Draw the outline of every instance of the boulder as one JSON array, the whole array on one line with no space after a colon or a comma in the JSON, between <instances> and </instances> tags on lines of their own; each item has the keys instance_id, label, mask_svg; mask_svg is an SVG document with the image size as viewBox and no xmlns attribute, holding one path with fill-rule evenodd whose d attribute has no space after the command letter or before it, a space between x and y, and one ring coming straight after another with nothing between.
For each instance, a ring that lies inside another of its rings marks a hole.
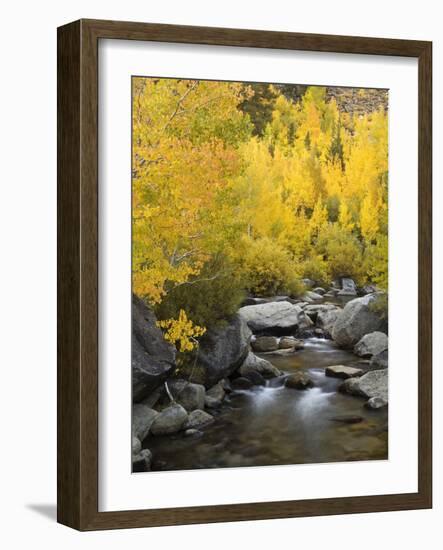
<instances>
[{"instance_id":1,"label":"boulder","mask_svg":"<svg viewBox=\"0 0 443 550\"><path fill-rule=\"evenodd\" d=\"M275 302L287 301L291 303L296 303L296 300L286 295L275 295L277 296L265 297L248 297L242 302L242 306L257 305L266 303Z\"/></svg>"},{"instance_id":2,"label":"boulder","mask_svg":"<svg viewBox=\"0 0 443 550\"><path fill-rule=\"evenodd\" d=\"M318 301L323 299L323 296L320 294L315 293L317 292L311 291L306 291L302 297L302 299L307 301L310 302L310 301L313 302Z\"/></svg>"},{"instance_id":3,"label":"boulder","mask_svg":"<svg viewBox=\"0 0 443 550\"><path fill-rule=\"evenodd\" d=\"M340 313L333 327L332 333L332 337L341 347L350 348L354 346L364 335L375 331L384 330L386 323L370 306L377 299L374 294L354 299L348 302Z\"/></svg>"},{"instance_id":4,"label":"boulder","mask_svg":"<svg viewBox=\"0 0 443 550\"><path fill-rule=\"evenodd\" d=\"M313 288L315 285L315 281L311 279L307 278L303 278L302 281L303 285L308 288Z\"/></svg>"},{"instance_id":5,"label":"boulder","mask_svg":"<svg viewBox=\"0 0 443 550\"><path fill-rule=\"evenodd\" d=\"M201 431L197 429L191 428L192 429L187 429L184 433L184 435L188 437L197 436L201 436L202 434L202 432Z\"/></svg>"},{"instance_id":6,"label":"boulder","mask_svg":"<svg viewBox=\"0 0 443 550\"><path fill-rule=\"evenodd\" d=\"M247 306L240 308L239 313L240 317L246 322L251 330L255 333L279 334L277 335L291 334L298 330L308 328L312 326L312 322L299 305L300 304L292 304L286 301L274 302L252 306Z\"/></svg>"},{"instance_id":7,"label":"boulder","mask_svg":"<svg viewBox=\"0 0 443 550\"><path fill-rule=\"evenodd\" d=\"M208 390L207 389L206 395L204 401L204 405L209 408L214 408L220 406L225 396L225 391L224 386L225 380L220 380L217 384L213 386Z\"/></svg>"},{"instance_id":8,"label":"boulder","mask_svg":"<svg viewBox=\"0 0 443 550\"><path fill-rule=\"evenodd\" d=\"M236 315L227 326L209 329L200 340L199 348L197 358L198 365L203 372L204 384L207 387L211 387L220 380L229 376L234 373L243 362L249 351L249 345L251 333L244 319L240 316ZM246 306L244 309L248 308L255 309L262 306Z\"/></svg>"},{"instance_id":9,"label":"boulder","mask_svg":"<svg viewBox=\"0 0 443 550\"><path fill-rule=\"evenodd\" d=\"M304 390L313 387L313 382L309 376L304 372L297 372L290 375L286 378L285 383L285 387L292 388Z\"/></svg>"},{"instance_id":10,"label":"boulder","mask_svg":"<svg viewBox=\"0 0 443 550\"><path fill-rule=\"evenodd\" d=\"M268 351L275 351L278 347L278 339L274 336L260 336L251 341L251 348L255 351L259 352L264 353Z\"/></svg>"},{"instance_id":11,"label":"boulder","mask_svg":"<svg viewBox=\"0 0 443 550\"><path fill-rule=\"evenodd\" d=\"M355 296L357 295L357 291L355 283L352 279L348 278L342 278L341 283L341 290L339 290L338 295L341 296Z\"/></svg>"},{"instance_id":12,"label":"boulder","mask_svg":"<svg viewBox=\"0 0 443 550\"><path fill-rule=\"evenodd\" d=\"M364 295L371 294L377 291L377 287L374 285L365 285L361 290Z\"/></svg>"},{"instance_id":13,"label":"boulder","mask_svg":"<svg viewBox=\"0 0 443 550\"><path fill-rule=\"evenodd\" d=\"M266 381L264 377L258 372L253 370L249 370L244 376L246 378L251 381L252 384L256 386L264 386L266 385Z\"/></svg>"},{"instance_id":14,"label":"boulder","mask_svg":"<svg viewBox=\"0 0 443 550\"><path fill-rule=\"evenodd\" d=\"M346 379L364 375L364 370L348 366L340 365L335 365L326 367L325 371L325 375L329 377L333 377L337 378Z\"/></svg>"},{"instance_id":15,"label":"boulder","mask_svg":"<svg viewBox=\"0 0 443 550\"><path fill-rule=\"evenodd\" d=\"M204 385L192 383L186 380L180 379L176 379L168 381L168 387L173 397L177 403L181 405L189 412L197 409L201 409L204 407L205 399L205 389Z\"/></svg>"},{"instance_id":16,"label":"boulder","mask_svg":"<svg viewBox=\"0 0 443 550\"><path fill-rule=\"evenodd\" d=\"M229 379L223 379L221 382L223 388L226 394L228 394L232 392L231 384L230 383Z\"/></svg>"},{"instance_id":17,"label":"boulder","mask_svg":"<svg viewBox=\"0 0 443 550\"><path fill-rule=\"evenodd\" d=\"M295 337L286 336L288 337L281 337L278 343L278 348L281 349L288 349L299 350L304 348L304 343L302 340L294 338Z\"/></svg>"},{"instance_id":18,"label":"boulder","mask_svg":"<svg viewBox=\"0 0 443 550\"><path fill-rule=\"evenodd\" d=\"M173 403L158 414L151 426L150 432L154 435L161 435L175 433L181 430L188 416L188 415L184 407L176 403Z\"/></svg>"},{"instance_id":19,"label":"boulder","mask_svg":"<svg viewBox=\"0 0 443 550\"><path fill-rule=\"evenodd\" d=\"M382 370L378 370L370 371L358 378L351 378L344 381L341 387L341 391L355 395L365 397L369 399L373 397L381 398L387 402L388 400L388 372L387 368Z\"/></svg>"},{"instance_id":20,"label":"boulder","mask_svg":"<svg viewBox=\"0 0 443 550\"><path fill-rule=\"evenodd\" d=\"M372 410L377 410L385 407L388 405L388 401L380 397L372 397L365 403L365 407Z\"/></svg>"},{"instance_id":21,"label":"boulder","mask_svg":"<svg viewBox=\"0 0 443 550\"><path fill-rule=\"evenodd\" d=\"M159 413L143 404L134 404L132 410L132 431L133 437L135 437L142 441L146 438L151 428L154 421Z\"/></svg>"},{"instance_id":22,"label":"boulder","mask_svg":"<svg viewBox=\"0 0 443 550\"><path fill-rule=\"evenodd\" d=\"M333 304L309 304L304 309L305 313L309 316L314 323L316 322L319 313L325 313L329 311L339 310L339 307Z\"/></svg>"},{"instance_id":23,"label":"boulder","mask_svg":"<svg viewBox=\"0 0 443 550\"><path fill-rule=\"evenodd\" d=\"M318 327L322 329L326 337L331 338L334 325L340 315L342 310L339 308L331 308L326 310L320 310L317 315L316 319L316 323Z\"/></svg>"},{"instance_id":24,"label":"boulder","mask_svg":"<svg viewBox=\"0 0 443 550\"><path fill-rule=\"evenodd\" d=\"M264 352L277 350L279 347L279 343L277 338L273 336L261 336L251 341L251 346L254 351L259 352Z\"/></svg>"},{"instance_id":25,"label":"boulder","mask_svg":"<svg viewBox=\"0 0 443 550\"><path fill-rule=\"evenodd\" d=\"M252 297L246 297L243 301L241 305L242 306L258 305L259 304L266 303L266 299L262 298Z\"/></svg>"},{"instance_id":26,"label":"boulder","mask_svg":"<svg viewBox=\"0 0 443 550\"><path fill-rule=\"evenodd\" d=\"M357 343L354 347L354 353L361 357L368 358L374 355L377 355L388 349L388 338L386 334L382 332L376 331L371 333L364 335Z\"/></svg>"},{"instance_id":27,"label":"boulder","mask_svg":"<svg viewBox=\"0 0 443 550\"><path fill-rule=\"evenodd\" d=\"M371 360L370 361L370 369L373 370L388 368L388 348L380 353L372 356Z\"/></svg>"},{"instance_id":28,"label":"boulder","mask_svg":"<svg viewBox=\"0 0 443 550\"><path fill-rule=\"evenodd\" d=\"M257 372L265 378L271 378L276 377L282 375L279 369L266 360L256 356L254 353L250 352L241 366L239 370L240 376L247 377L248 373L253 372Z\"/></svg>"},{"instance_id":29,"label":"boulder","mask_svg":"<svg viewBox=\"0 0 443 550\"><path fill-rule=\"evenodd\" d=\"M188 417L183 426L183 429L187 430L192 429L197 429L210 424L214 421L214 417L208 413L202 410L197 409L191 412Z\"/></svg>"},{"instance_id":30,"label":"boulder","mask_svg":"<svg viewBox=\"0 0 443 550\"><path fill-rule=\"evenodd\" d=\"M133 472L139 472L148 471L151 469L152 455L151 451L148 449L141 449L140 452L132 457L132 468Z\"/></svg>"},{"instance_id":31,"label":"boulder","mask_svg":"<svg viewBox=\"0 0 443 550\"><path fill-rule=\"evenodd\" d=\"M138 455L136 454L140 453L142 446L141 447L141 442L137 437L133 436L132 439L132 454L134 455Z\"/></svg>"},{"instance_id":32,"label":"boulder","mask_svg":"<svg viewBox=\"0 0 443 550\"><path fill-rule=\"evenodd\" d=\"M318 294L323 296L326 292L326 290L322 287L315 287L314 289L313 287L313 292L317 293Z\"/></svg>"},{"instance_id":33,"label":"boulder","mask_svg":"<svg viewBox=\"0 0 443 550\"><path fill-rule=\"evenodd\" d=\"M132 389L133 399L136 403L141 400L163 383L166 378L171 375L175 368L175 357L176 351L174 347L164 340L162 332L156 325L157 320L151 309L147 307L141 299L133 294L132 299Z\"/></svg>"}]
</instances>

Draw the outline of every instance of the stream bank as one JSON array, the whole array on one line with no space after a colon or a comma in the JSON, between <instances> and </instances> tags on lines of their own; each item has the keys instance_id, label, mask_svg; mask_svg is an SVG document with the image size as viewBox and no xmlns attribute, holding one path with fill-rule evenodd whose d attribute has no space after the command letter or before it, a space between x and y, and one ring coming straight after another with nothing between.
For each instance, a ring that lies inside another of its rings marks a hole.
<instances>
[{"instance_id":1,"label":"stream bank","mask_svg":"<svg viewBox=\"0 0 443 550\"><path fill-rule=\"evenodd\" d=\"M242 307L233 323L211 335L202 349L202 360L208 377L206 386L170 378L168 385L176 402L170 405L162 386L134 406L133 420L135 447L134 471L155 470L159 471L210 468L366 460L382 460L388 458L387 376L378 376L387 373L387 336L382 331L384 320L375 315L369 306L373 294L360 298L353 296L323 296L312 292L299 301L284 298L267 299ZM140 441L144 450L140 455Z\"/></svg>"}]
</instances>

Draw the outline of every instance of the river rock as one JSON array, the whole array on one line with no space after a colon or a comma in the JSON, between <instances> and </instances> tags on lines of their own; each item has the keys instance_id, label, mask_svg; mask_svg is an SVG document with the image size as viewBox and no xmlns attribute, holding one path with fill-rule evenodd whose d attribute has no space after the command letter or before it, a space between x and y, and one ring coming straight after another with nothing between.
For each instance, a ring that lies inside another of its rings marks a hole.
<instances>
[{"instance_id":1,"label":"river rock","mask_svg":"<svg viewBox=\"0 0 443 550\"><path fill-rule=\"evenodd\" d=\"M319 311L316 318L316 323L318 327L322 329L326 337L331 338L332 336L332 331L335 324L342 311L339 307Z\"/></svg>"},{"instance_id":2,"label":"river rock","mask_svg":"<svg viewBox=\"0 0 443 550\"><path fill-rule=\"evenodd\" d=\"M253 370L251 370L245 374L244 373L244 377L251 381L252 384L256 386L264 386L266 385L266 381L264 377L258 372Z\"/></svg>"},{"instance_id":3,"label":"river rock","mask_svg":"<svg viewBox=\"0 0 443 550\"><path fill-rule=\"evenodd\" d=\"M365 285L361 290L364 295L371 294L377 291L377 287L374 285Z\"/></svg>"},{"instance_id":4,"label":"river rock","mask_svg":"<svg viewBox=\"0 0 443 550\"><path fill-rule=\"evenodd\" d=\"M206 392L206 396L204 402L205 406L209 408L215 408L220 406L225 396L225 391L224 387L225 381L221 379L217 384L213 386Z\"/></svg>"},{"instance_id":5,"label":"river rock","mask_svg":"<svg viewBox=\"0 0 443 550\"><path fill-rule=\"evenodd\" d=\"M351 378L344 381L340 389L345 392L354 395L365 397L369 399L373 397L383 398L387 403L388 399L388 372L387 368L382 370L378 370L370 371L358 378Z\"/></svg>"},{"instance_id":6,"label":"river rock","mask_svg":"<svg viewBox=\"0 0 443 550\"><path fill-rule=\"evenodd\" d=\"M324 297L320 294L315 293L317 292L311 291L307 291L303 294L302 299L306 301L311 302L317 301L322 299Z\"/></svg>"},{"instance_id":7,"label":"river rock","mask_svg":"<svg viewBox=\"0 0 443 550\"><path fill-rule=\"evenodd\" d=\"M243 301L241 305L242 307L245 306L256 305L264 303L266 303L266 299L262 298L254 297L246 297Z\"/></svg>"},{"instance_id":8,"label":"river rock","mask_svg":"<svg viewBox=\"0 0 443 550\"><path fill-rule=\"evenodd\" d=\"M176 403L173 403L158 414L151 426L150 432L154 435L161 435L175 433L181 430L188 416L188 415L184 407Z\"/></svg>"},{"instance_id":9,"label":"river rock","mask_svg":"<svg viewBox=\"0 0 443 550\"><path fill-rule=\"evenodd\" d=\"M388 338L386 334L382 332L377 331L364 335L357 343L354 347L354 353L361 357L368 358L374 355L377 355L382 352L388 349Z\"/></svg>"},{"instance_id":10,"label":"river rock","mask_svg":"<svg viewBox=\"0 0 443 550\"><path fill-rule=\"evenodd\" d=\"M388 348L380 353L372 356L371 360L370 361L370 369L373 370L388 368Z\"/></svg>"},{"instance_id":11,"label":"river rock","mask_svg":"<svg viewBox=\"0 0 443 550\"><path fill-rule=\"evenodd\" d=\"M342 288L339 290L338 295L341 296L355 296L357 295L357 291L355 283L351 278L342 278L341 283Z\"/></svg>"},{"instance_id":12,"label":"river rock","mask_svg":"<svg viewBox=\"0 0 443 550\"><path fill-rule=\"evenodd\" d=\"M185 430L184 434L186 437L199 436L203 435L201 431L197 429L193 428L191 428L186 430Z\"/></svg>"},{"instance_id":13,"label":"river rock","mask_svg":"<svg viewBox=\"0 0 443 550\"><path fill-rule=\"evenodd\" d=\"M281 302L286 301L294 304L300 301L291 297L286 295L275 295L277 296L263 297L249 297L244 299L240 307L247 306L258 305L267 303L276 302Z\"/></svg>"},{"instance_id":14,"label":"river rock","mask_svg":"<svg viewBox=\"0 0 443 550\"><path fill-rule=\"evenodd\" d=\"M313 292L317 293L318 294L323 296L326 292L326 290L322 287L315 287L314 289L313 287Z\"/></svg>"},{"instance_id":15,"label":"river rock","mask_svg":"<svg viewBox=\"0 0 443 550\"><path fill-rule=\"evenodd\" d=\"M377 410L385 407L388 405L388 401L380 397L372 397L365 403L365 407L372 410Z\"/></svg>"},{"instance_id":16,"label":"river rock","mask_svg":"<svg viewBox=\"0 0 443 550\"><path fill-rule=\"evenodd\" d=\"M139 472L148 471L151 469L152 455L151 451L148 449L141 449L140 452L132 457L132 466L133 472Z\"/></svg>"},{"instance_id":17,"label":"river rock","mask_svg":"<svg viewBox=\"0 0 443 550\"><path fill-rule=\"evenodd\" d=\"M326 367L325 371L325 375L329 377L333 377L337 378L346 379L363 375L364 371L360 369L348 366L340 365L330 366Z\"/></svg>"},{"instance_id":18,"label":"river rock","mask_svg":"<svg viewBox=\"0 0 443 550\"><path fill-rule=\"evenodd\" d=\"M142 447L141 442L137 437L133 436L132 439L132 453L133 455L137 455L141 450Z\"/></svg>"},{"instance_id":19,"label":"river rock","mask_svg":"<svg viewBox=\"0 0 443 550\"><path fill-rule=\"evenodd\" d=\"M307 288L313 288L315 285L315 281L311 279L307 278L303 278L302 281L303 285Z\"/></svg>"},{"instance_id":20,"label":"river rock","mask_svg":"<svg viewBox=\"0 0 443 550\"><path fill-rule=\"evenodd\" d=\"M304 348L304 344L303 340L297 339L293 337L287 336L289 337L284 337L280 338L278 345L279 349L288 349L299 350Z\"/></svg>"},{"instance_id":21,"label":"river rock","mask_svg":"<svg viewBox=\"0 0 443 550\"><path fill-rule=\"evenodd\" d=\"M268 361L257 356L254 353L250 352L241 366L239 372L241 376L245 377L251 372L257 372L265 378L271 378L276 377L281 375L280 370Z\"/></svg>"},{"instance_id":22,"label":"river rock","mask_svg":"<svg viewBox=\"0 0 443 550\"><path fill-rule=\"evenodd\" d=\"M230 380L226 378L226 379L221 380L222 386L225 392L225 394L228 394L232 392L231 383L230 385Z\"/></svg>"},{"instance_id":23,"label":"river rock","mask_svg":"<svg viewBox=\"0 0 443 550\"><path fill-rule=\"evenodd\" d=\"M133 437L135 437L142 441L146 438L151 428L154 421L159 413L145 405L139 403L134 405L132 409L132 429Z\"/></svg>"},{"instance_id":24,"label":"river rock","mask_svg":"<svg viewBox=\"0 0 443 550\"><path fill-rule=\"evenodd\" d=\"M253 383L247 378L242 376L237 378L236 378L231 381L231 385L234 390L245 390L250 389L253 385Z\"/></svg>"},{"instance_id":25,"label":"river rock","mask_svg":"<svg viewBox=\"0 0 443 550\"><path fill-rule=\"evenodd\" d=\"M383 329L386 323L379 315L369 307L377 299L374 294L354 299L347 303L337 318L332 331L332 338L342 347L351 348L366 334Z\"/></svg>"},{"instance_id":26,"label":"river rock","mask_svg":"<svg viewBox=\"0 0 443 550\"><path fill-rule=\"evenodd\" d=\"M299 305L285 301L281 302L274 302L252 306L247 306L240 308L239 313L240 317L246 322L251 330L255 333L270 332L276 334L291 334L298 330L308 328L312 326L312 322Z\"/></svg>"},{"instance_id":27,"label":"river rock","mask_svg":"<svg viewBox=\"0 0 443 550\"><path fill-rule=\"evenodd\" d=\"M245 321L241 316L236 315L227 326L210 329L206 332L200 340L197 361L198 365L203 372L204 384L207 388L213 386L220 380L229 376L234 373L243 362L249 351L249 344L252 334ZM239 310L248 308L255 309L263 306L247 306Z\"/></svg>"},{"instance_id":28,"label":"river rock","mask_svg":"<svg viewBox=\"0 0 443 550\"><path fill-rule=\"evenodd\" d=\"M141 299L133 294L132 299L132 392L134 401L139 402L164 382L164 380L172 374L175 368L175 349L172 345L165 341L162 332L156 325L157 320L151 309L147 307Z\"/></svg>"},{"instance_id":29,"label":"river rock","mask_svg":"<svg viewBox=\"0 0 443 550\"><path fill-rule=\"evenodd\" d=\"M305 313L309 316L314 323L316 322L319 313L325 313L329 311L339 310L339 307L333 304L309 304L304 309Z\"/></svg>"},{"instance_id":30,"label":"river rock","mask_svg":"<svg viewBox=\"0 0 443 550\"><path fill-rule=\"evenodd\" d=\"M277 350L279 347L279 343L277 338L273 336L262 336L255 339L251 341L251 346L254 351L259 352L264 352Z\"/></svg>"},{"instance_id":31,"label":"river rock","mask_svg":"<svg viewBox=\"0 0 443 550\"><path fill-rule=\"evenodd\" d=\"M189 412L197 409L201 409L204 407L205 399L205 389L204 385L192 383L186 380L180 379L176 379L168 381L168 386L171 393L177 403L181 405Z\"/></svg>"},{"instance_id":32,"label":"river rock","mask_svg":"<svg viewBox=\"0 0 443 550\"><path fill-rule=\"evenodd\" d=\"M304 390L313 387L313 382L309 376L304 372L297 372L288 376L285 381L285 387L292 388Z\"/></svg>"},{"instance_id":33,"label":"river rock","mask_svg":"<svg viewBox=\"0 0 443 550\"><path fill-rule=\"evenodd\" d=\"M197 429L210 424L214 421L214 417L208 413L202 410L197 409L191 412L188 417L183 426L183 429L187 430L190 429Z\"/></svg>"}]
</instances>

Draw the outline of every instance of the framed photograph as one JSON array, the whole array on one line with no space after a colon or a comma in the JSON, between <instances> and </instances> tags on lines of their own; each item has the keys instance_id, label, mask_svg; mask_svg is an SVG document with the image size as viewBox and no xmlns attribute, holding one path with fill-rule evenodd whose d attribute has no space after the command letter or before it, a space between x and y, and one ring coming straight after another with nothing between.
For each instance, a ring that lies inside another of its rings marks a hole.
<instances>
[{"instance_id":1,"label":"framed photograph","mask_svg":"<svg viewBox=\"0 0 443 550\"><path fill-rule=\"evenodd\" d=\"M431 243L432 49L431 42L89 20L80 20L58 28L58 522L80 530L91 530L430 508L432 504Z\"/></svg>"}]
</instances>

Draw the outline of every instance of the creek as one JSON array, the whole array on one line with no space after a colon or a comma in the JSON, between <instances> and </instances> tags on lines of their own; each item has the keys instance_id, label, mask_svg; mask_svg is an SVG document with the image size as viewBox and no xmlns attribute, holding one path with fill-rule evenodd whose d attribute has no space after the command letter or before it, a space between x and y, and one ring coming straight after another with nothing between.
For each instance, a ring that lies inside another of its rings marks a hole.
<instances>
[{"instance_id":1,"label":"creek","mask_svg":"<svg viewBox=\"0 0 443 550\"><path fill-rule=\"evenodd\" d=\"M287 355L269 354L257 354L271 362L283 372L282 376L267 381L266 386L255 386L249 390L234 391L228 395L219 409L211 413L215 415L215 422L194 436L186 436L182 433L166 436L150 437L145 443L152 451L154 458L151 470L185 470L189 469L336 462L359 460L384 460L388 458L388 409L372 411L365 408L363 399L338 392L341 380L325 376L324 370L326 366L339 364L366 368L360 359L351 352L337 348L333 341L319 338L307 338L304 349ZM314 383L314 387L306 390L300 390L284 387L284 380L290 374L300 369L308 373ZM360 422L346 424L345 420L356 416L362 418Z\"/></svg>"}]
</instances>

